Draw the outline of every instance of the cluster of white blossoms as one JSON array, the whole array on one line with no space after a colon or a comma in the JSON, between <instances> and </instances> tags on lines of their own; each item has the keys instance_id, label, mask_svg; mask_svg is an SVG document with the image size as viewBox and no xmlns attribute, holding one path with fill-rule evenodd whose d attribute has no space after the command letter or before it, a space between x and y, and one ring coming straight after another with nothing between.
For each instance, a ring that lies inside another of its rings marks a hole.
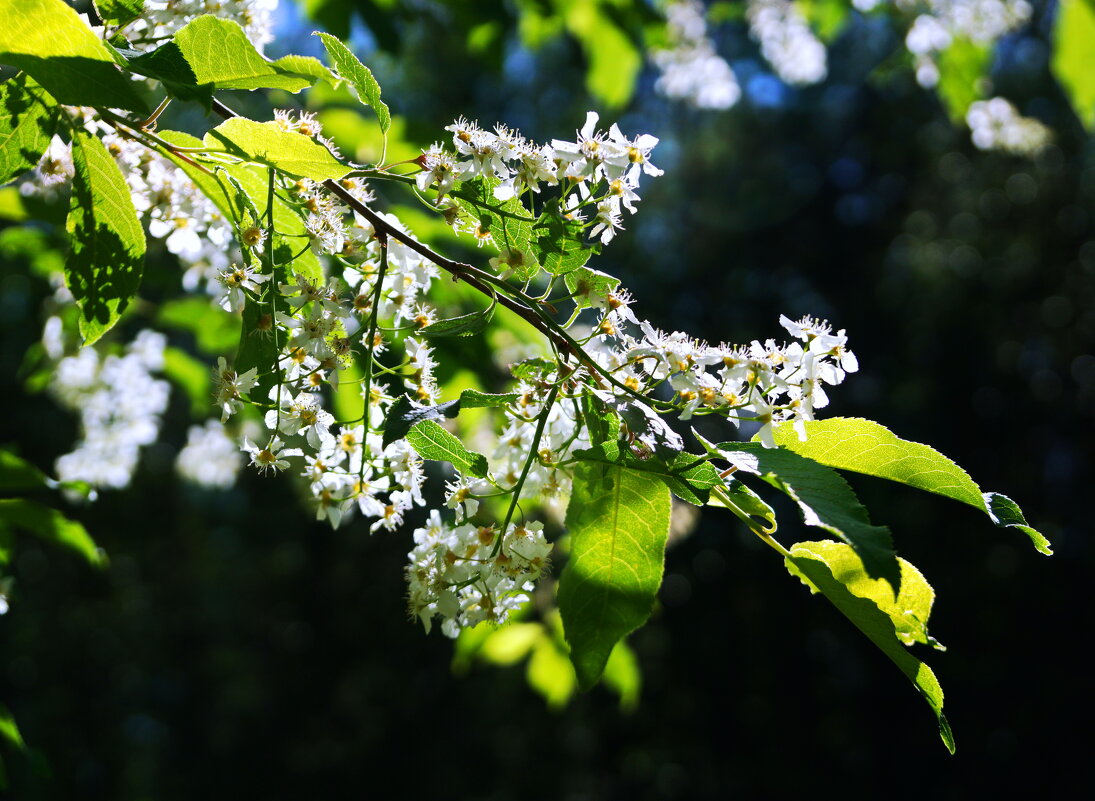
<instances>
[{"instance_id":1,"label":"cluster of white blossoms","mask_svg":"<svg viewBox=\"0 0 1095 801\"><path fill-rule=\"evenodd\" d=\"M657 176L663 173L649 161L649 156L658 139L646 133L629 140L614 122L607 133L596 129L599 116L591 110L574 141L554 139L550 145L532 143L518 132L499 124L491 132L461 117L445 129L452 133L454 153L435 143L419 160L422 170L415 179L420 190L435 189L439 205L458 182L482 178L493 184L493 198L502 201L540 193L542 185L560 187L567 218L584 223L591 237L607 244L622 226L622 210L634 213L640 197L636 192L641 174ZM482 244L491 237L474 214L468 218L466 231L477 236ZM510 253L503 243L494 243L503 250L500 263L513 259L526 260L529 254Z\"/></svg>"},{"instance_id":2,"label":"cluster of white blossoms","mask_svg":"<svg viewBox=\"0 0 1095 801\"><path fill-rule=\"evenodd\" d=\"M949 48L955 39L965 39L979 45L990 46L1001 37L1027 23L1032 15L1032 7L1026 0L921 0L896 0L896 5L904 12L917 15L909 29L905 41L907 50L915 57L917 83L926 88L936 87L940 77L937 62L938 54Z\"/></svg>"},{"instance_id":3,"label":"cluster of white blossoms","mask_svg":"<svg viewBox=\"0 0 1095 801\"><path fill-rule=\"evenodd\" d=\"M741 97L741 88L729 63L716 53L714 43L708 33L703 4L697 0L678 0L667 5L666 10L668 47L651 50L650 57L661 73L655 84L655 90L668 98L686 102L701 109L726 109L735 105Z\"/></svg>"},{"instance_id":4,"label":"cluster of white blossoms","mask_svg":"<svg viewBox=\"0 0 1095 801\"><path fill-rule=\"evenodd\" d=\"M273 40L273 15L278 5L278 0L145 0L141 16L124 29L126 36L132 43L154 42L171 36L194 18L206 14L210 14L239 23L252 43L261 52L264 45Z\"/></svg>"},{"instance_id":5,"label":"cluster of white blossoms","mask_svg":"<svg viewBox=\"0 0 1095 801\"><path fill-rule=\"evenodd\" d=\"M151 375L163 369L165 336L145 329L127 346L124 355L101 355L93 348L83 348L56 361L49 390L61 405L79 414L81 425L80 439L73 451L60 457L55 466L60 481L83 481L94 487L125 488L129 483L137 464L140 448L155 441L159 435L160 417L167 407L169 385ZM59 318L51 318L47 323L44 343L48 352L57 353L61 325Z\"/></svg>"},{"instance_id":6,"label":"cluster of white blossoms","mask_svg":"<svg viewBox=\"0 0 1095 801\"><path fill-rule=\"evenodd\" d=\"M811 31L800 9L790 0L749 0L746 12L752 38L759 42L763 56L771 65L781 80L790 85L810 85L824 80L827 74L827 55L825 47Z\"/></svg>"},{"instance_id":7,"label":"cluster of white blossoms","mask_svg":"<svg viewBox=\"0 0 1095 801\"><path fill-rule=\"evenodd\" d=\"M221 423L211 419L200 426L196 425L189 427L187 442L176 458L176 469L180 476L189 482L208 489L228 489L234 485L243 461L239 446L234 439L230 437Z\"/></svg>"},{"instance_id":8,"label":"cluster of white blossoms","mask_svg":"<svg viewBox=\"0 0 1095 801\"><path fill-rule=\"evenodd\" d=\"M437 510L433 510L425 526L414 531L415 548L410 552L407 570L409 606L411 613L423 623L428 633L435 617L440 618L442 632L454 638L461 628L474 626L481 622L503 623L512 612L527 603L536 581L547 568L552 547L538 524L511 525L500 541L496 527L465 524L455 527L444 522Z\"/></svg>"},{"instance_id":9,"label":"cluster of white blossoms","mask_svg":"<svg viewBox=\"0 0 1095 801\"><path fill-rule=\"evenodd\" d=\"M1022 116L1012 103L1001 97L996 97L989 100L974 102L967 112L966 120L971 130L972 142L981 150L999 150L1018 155L1028 156L1036 154L1050 143L1052 136L1050 129L1038 120Z\"/></svg>"}]
</instances>

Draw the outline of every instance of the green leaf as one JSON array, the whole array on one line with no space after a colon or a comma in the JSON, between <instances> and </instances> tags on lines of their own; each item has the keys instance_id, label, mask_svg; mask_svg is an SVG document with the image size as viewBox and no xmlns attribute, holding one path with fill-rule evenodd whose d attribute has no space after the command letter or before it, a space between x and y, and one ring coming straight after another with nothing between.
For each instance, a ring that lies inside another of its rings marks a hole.
<instances>
[{"instance_id":1,"label":"green leaf","mask_svg":"<svg viewBox=\"0 0 1095 801\"><path fill-rule=\"evenodd\" d=\"M110 49L99 39L73 9L62 0L10 0L4 4L3 22L0 26L0 62L22 68L61 104L119 108L145 113L149 109L128 76L121 72Z\"/></svg>"},{"instance_id":2,"label":"green leaf","mask_svg":"<svg viewBox=\"0 0 1095 801\"><path fill-rule=\"evenodd\" d=\"M1095 72L1091 69L1095 60L1095 6L1088 0L1059 0L1053 34L1054 42L1050 66L1055 77L1065 91L1075 112L1089 133L1095 131Z\"/></svg>"},{"instance_id":3,"label":"green leaf","mask_svg":"<svg viewBox=\"0 0 1095 801\"><path fill-rule=\"evenodd\" d=\"M0 449L0 491L9 492L18 492L43 488L48 486L47 476L34 465L20 458L10 451L5 449Z\"/></svg>"},{"instance_id":4,"label":"green leaf","mask_svg":"<svg viewBox=\"0 0 1095 801\"><path fill-rule=\"evenodd\" d=\"M575 671L566 654L551 637L543 637L536 642L526 669L526 679L531 688L541 695L549 707L556 709L563 708L574 694L576 681Z\"/></svg>"},{"instance_id":5,"label":"green leaf","mask_svg":"<svg viewBox=\"0 0 1095 801\"><path fill-rule=\"evenodd\" d=\"M1011 499L997 493L985 493L961 467L929 446L901 439L877 422L856 418L834 418L806 423L807 440L801 442L790 426L780 426L774 430L775 441L779 445L827 466L891 480L957 500L987 513L997 526L1016 528L1028 536L1038 551L1047 555L1052 553L1048 540L1039 532L1028 525L1020 510Z\"/></svg>"},{"instance_id":6,"label":"green leaf","mask_svg":"<svg viewBox=\"0 0 1095 801\"><path fill-rule=\"evenodd\" d=\"M706 504L712 489L723 484L717 469L705 458L681 451L668 460L654 456L639 458L625 445L613 440L574 451L574 458L583 461L618 465L655 476L665 484L671 492L679 498L697 506Z\"/></svg>"},{"instance_id":7,"label":"green leaf","mask_svg":"<svg viewBox=\"0 0 1095 801\"><path fill-rule=\"evenodd\" d=\"M937 90L952 120L963 124L970 104L985 97L984 86L991 64L992 48L987 44L977 43L965 38L955 38L949 47L941 53L938 60L939 80Z\"/></svg>"},{"instance_id":8,"label":"green leaf","mask_svg":"<svg viewBox=\"0 0 1095 801\"><path fill-rule=\"evenodd\" d=\"M531 357L509 365L512 377L522 380L534 380L539 379L552 372L556 369L557 365L555 361L541 357Z\"/></svg>"},{"instance_id":9,"label":"green leaf","mask_svg":"<svg viewBox=\"0 0 1095 801\"><path fill-rule=\"evenodd\" d=\"M574 470L573 489L565 520L571 535L571 555L559 581L558 603L580 688L587 690L597 682L617 641L647 621L662 577L671 506L670 493L658 476L608 464L578 464Z\"/></svg>"},{"instance_id":10,"label":"green leaf","mask_svg":"<svg viewBox=\"0 0 1095 801\"><path fill-rule=\"evenodd\" d=\"M129 65L134 72L161 80L172 94L183 99L201 100L207 107L213 91L217 89L279 89L294 93L312 85L317 78L330 75L317 60L297 56L271 61L260 54L237 22L206 15L192 20L175 34L171 41L155 50L130 60Z\"/></svg>"},{"instance_id":11,"label":"green leaf","mask_svg":"<svg viewBox=\"0 0 1095 801\"><path fill-rule=\"evenodd\" d=\"M585 308L591 305L591 298L603 298L619 286L620 281L613 276L590 268L580 267L566 274L564 281L569 291L573 294L575 303L578 308Z\"/></svg>"},{"instance_id":12,"label":"green leaf","mask_svg":"<svg viewBox=\"0 0 1095 801\"><path fill-rule=\"evenodd\" d=\"M586 86L590 93L609 108L619 108L626 104L633 94L635 83L642 64L642 57L635 44L601 9L600 4L591 2L568 3L563 10L568 31L580 42L588 62Z\"/></svg>"},{"instance_id":13,"label":"green leaf","mask_svg":"<svg viewBox=\"0 0 1095 801\"><path fill-rule=\"evenodd\" d=\"M595 251L596 246L587 240L583 226L577 220L569 219L560 211L558 199L552 199L547 203L535 225L532 243L534 254L543 267L549 274L559 276L570 274L584 265Z\"/></svg>"},{"instance_id":14,"label":"green leaf","mask_svg":"<svg viewBox=\"0 0 1095 801\"><path fill-rule=\"evenodd\" d=\"M926 627L935 593L917 569L903 559L899 560L901 569L900 592L896 598L883 583L866 575L856 554L845 544L828 541L796 543L786 561L789 571L804 581L812 592L821 592L861 631L884 652L913 683L936 714L942 739L951 753L955 750L954 739L943 712L943 692L932 670L906 650L905 646L917 642L939 645L927 634Z\"/></svg>"},{"instance_id":15,"label":"green leaf","mask_svg":"<svg viewBox=\"0 0 1095 801\"><path fill-rule=\"evenodd\" d=\"M718 444L717 451L742 472L758 475L794 500L800 507L806 524L821 528L835 535L852 547L869 575L889 581L895 594L900 590L900 573L889 528L871 525L867 511L860 503L851 488L838 473L822 464L784 448L766 448L758 443L730 443Z\"/></svg>"},{"instance_id":16,"label":"green leaf","mask_svg":"<svg viewBox=\"0 0 1095 801\"><path fill-rule=\"evenodd\" d=\"M392 123L388 106L380 100L381 90L373 75L340 40L329 34L317 31L312 34L320 37L338 76L352 85L362 103L369 106L376 113L382 132L386 134Z\"/></svg>"},{"instance_id":17,"label":"green leaf","mask_svg":"<svg viewBox=\"0 0 1095 801\"><path fill-rule=\"evenodd\" d=\"M740 518L751 528L756 528L766 534L771 534L778 530L774 510L751 489L740 481L729 477L724 480L725 487L716 492L712 491L708 504L712 506L727 508Z\"/></svg>"},{"instance_id":18,"label":"green leaf","mask_svg":"<svg viewBox=\"0 0 1095 801\"><path fill-rule=\"evenodd\" d=\"M0 704L0 737L21 750L25 750L26 747L20 731L13 716L6 706Z\"/></svg>"},{"instance_id":19,"label":"green leaf","mask_svg":"<svg viewBox=\"0 0 1095 801\"><path fill-rule=\"evenodd\" d=\"M160 325L188 331L193 334L196 344L201 351L209 355L228 355L238 344L240 337L240 318L216 306L206 297L185 297L169 301L160 306L157 318Z\"/></svg>"},{"instance_id":20,"label":"green leaf","mask_svg":"<svg viewBox=\"0 0 1095 801\"><path fill-rule=\"evenodd\" d=\"M134 298L141 280L145 250L144 232L122 173L100 140L82 129L74 129L73 158L75 169L67 228L72 238L72 249L65 266L65 281L79 308L79 326L85 345L94 343L115 324Z\"/></svg>"},{"instance_id":21,"label":"green leaf","mask_svg":"<svg viewBox=\"0 0 1095 801\"><path fill-rule=\"evenodd\" d=\"M421 422L455 417L460 410L459 400L431 406L418 406L405 395L396 399L391 406L384 424L382 446L386 447L391 443L406 437L411 428Z\"/></svg>"},{"instance_id":22,"label":"green leaf","mask_svg":"<svg viewBox=\"0 0 1095 801\"><path fill-rule=\"evenodd\" d=\"M625 641L621 640L614 648L606 664L602 678L602 683L620 695L620 710L626 713L634 712L638 707L641 690L642 677L637 658Z\"/></svg>"},{"instance_id":23,"label":"green leaf","mask_svg":"<svg viewBox=\"0 0 1095 801\"><path fill-rule=\"evenodd\" d=\"M59 511L31 500L18 498L0 500L0 527L5 525L26 530L44 539L67 547L81 554L93 565L102 566L106 564L105 554L99 549L81 524L68 518Z\"/></svg>"},{"instance_id":24,"label":"green leaf","mask_svg":"<svg viewBox=\"0 0 1095 801\"><path fill-rule=\"evenodd\" d=\"M164 375L185 391L191 403L191 411L193 415L200 418L208 413L212 407L213 394L210 385L210 370L207 364L199 361L178 348L169 347L164 350Z\"/></svg>"},{"instance_id":25,"label":"green leaf","mask_svg":"<svg viewBox=\"0 0 1095 801\"><path fill-rule=\"evenodd\" d=\"M220 150L245 161L263 164L280 170L295 177L304 177L319 182L329 179L338 179L350 172L351 168L343 164L325 147L309 137L297 132L282 130L275 121L262 123L239 117L228 120L207 133L204 139L206 147Z\"/></svg>"},{"instance_id":26,"label":"green leaf","mask_svg":"<svg viewBox=\"0 0 1095 801\"><path fill-rule=\"evenodd\" d=\"M800 0L796 4L819 39L826 43L832 43L843 29L851 10L850 5L844 0Z\"/></svg>"},{"instance_id":27,"label":"green leaf","mask_svg":"<svg viewBox=\"0 0 1095 801\"><path fill-rule=\"evenodd\" d=\"M35 166L46 151L56 128L58 109L42 89L33 83L24 72L0 85L0 184L7 183Z\"/></svg>"},{"instance_id":28,"label":"green leaf","mask_svg":"<svg viewBox=\"0 0 1095 801\"><path fill-rule=\"evenodd\" d=\"M519 254L519 259L511 255L498 267L499 272L509 271L519 281L528 281L539 272L540 265L530 246L533 234L533 221L519 198L510 198L501 202L492 193L500 182L495 178L480 177L460 184L460 188L452 193L472 205L465 205L461 212L469 223L487 227L495 245L502 253Z\"/></svg>"},{"instance_id":29,"label":"green leaf","mask_svg":"<svg viewBox=\"0 0 1095 801\"><path fill-rule=\"evenodd\" d=\"M482 478L487 476L488 468L486 457L465 448L458 438L443 428L433 420L425 420L414 425L406 435L407 441L423 459L450 462L459 472Z\"/></svg>"},{"instance_id":30,"label":"green leaf","mask_svg":"<svg viewBox=\"0 0 1095 801\"><path fill-rule=\"evenodd\" d=\"M614 443L618 441L620 436L620 420L618 415L607 408L605 404L590 392L584 396L582 416L586 427L591 444L595 446L604 443Z\"/></svg>"},{"instance_id":31,"label":"green leaf","mask_svg":"<svg viewBox=\"0 0 1095 801\"><path fill-rule=\"evenodd\" d=\"M485 309L452 318L440 320L419 330L419 334L430 337L467 336L472 336L481 332L487 327L493 315L496 304L493 300L491 304Z\"/></svg>"},{"instance_id":32,"label":"green leaf","mask_svg":"<svg viewBox=\"0 0 1095 801\"><path fill-rule=\"evenodd\" d=\"M105 24L117 26L127 24L141 15L144 10L144 0L93 0L96 13Z\"/></svg>"},{"instance_id":33,"label":"green leaf","mask_svg":"<svg viewBox=\"0 0 1095 801\"><path fill-rule=\"evenodd\" d=\"M472 389L465 389L461 393L458 403L458 408L463 409L493 407L503 407L515 402L520 398L518 393L491 394Z\"/></svg>"}]
</instances>

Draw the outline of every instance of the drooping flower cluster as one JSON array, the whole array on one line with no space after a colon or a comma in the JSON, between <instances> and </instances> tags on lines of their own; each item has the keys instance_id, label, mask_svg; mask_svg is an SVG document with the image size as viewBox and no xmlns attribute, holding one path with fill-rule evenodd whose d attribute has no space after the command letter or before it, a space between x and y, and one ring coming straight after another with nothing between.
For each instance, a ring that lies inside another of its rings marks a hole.
<instances>
[{"instance_id":1,"label":"drooping flower cluster","mask_svg":"<svg viewBox=\"0 0 1095 801\"><path fill-rule=\"evenodd\" d=\"M188 431L187 443L177 455L176 468L180 476L192 483L208 489L228 489L234 485L243 461L238 445L228 434L222 424L215 420L207 420L203 426L191 426Z\"/></svg>"},{"instance_id":2,"label":"drooping flower cluster","mask_svg":"<svg viewBox=\"0 0 1095 801\"><path fill-rule=\"evenodd\" d=\"M501 623L515 610L527 603L536 581L548 566L552 546L546 541L540 524L532 523L511 526L500 540L495 527L466 524L454 527L444 523L435 509L425 526L414 531L415 546L410 553L407 572L410 612L422 622L428 632L435 617L442 618L441 629L447 636L455 637L460 629L486 621Z\"/></svg>"},{"instance_id":3,"label":"drooping flower cluster","mask_svg":"<svg viewBox=\"0 0 1095 801\"><path fill-rule=\"evenodd\" d=\"M749 0L746 14L750 27L750 34L760 45L763 56L771 65L781 80L790 85L807 85L823 81L827 74L827 56L825 47L811 31L800 9L790 0Z\"/></svg>"},{"instance_id":4,"label":"drooping flower cluster","mask_svg":"<svg viewBox=\"0 0 1095 801\"><path fill-rule=\"evenodd\" d=\"M155 441L159 433L161 416L167 405L169 390L167 383L151 375L163 369L165 338L162 334L145 329L126 348L126 354L101 357L94 348L83 348L57 361L49 391L64 406L79 414L81 425L80 439L73 451L60 457L54 466L61 481L83 481L94 487L125 488L129 483L137 465L140 448ZM53 317L47 325L47 336L56 339L61 320Z\"/></svg>"},{"instance_id":5,"label":"drooping flower cluster","mask_svg":"<svg viewBox=\"0 0 1095 801\"><path fill-rule=\"evenodd\" d=\"M972 142L981 150L999 150L1010 153L1027 156L1035 154L1050 143L1052 136L1050 129L1038 120L1022 116L1012 103L1001 97L996 97L989 100L974 102L967 112L966 120L971 130Z\"/></svg>"},{"instance_id":6,"label":"drooping flower cluster","mask_svg":"<svg viewBox=\"0 0 1095 801\"><path fill-rule=\"evenodd\" d=\"M125 29L130 42L155 41L171 36L194 18L206 14L213 14L222 19L228 19L239 23L252 43L261 52L263 46L273 40L273 17L278 5L278 0L234 0L227 2L220 0L145 0L142 15Z\"/></svg>"},{"instance_id":7,"label":"drooping flower cluster","mask_svg":"<svg viewBox=\"0 0 1095 801\"><path fill-rule=\"evenodd\" d=\"M622 226L623 209L634 214L640 175L657 176L663 174L649 159L658 139L648 134L628 139L614 122L607 133L597 129L598 115L590 110L574 141L554 139L550 145L537 145L517 132L499 124L490 132L462 117L446 128L451 134L455 154L435 143L421 158L422 171L416 178L420 190L435 187L439 204L457 182L481 177L494 184L492 192L495 199L503 201L539 193L542 186L560 186L567 218L585 222L591 236L607 244ZM474 214L467 232L486 238ZM587 209L592 210L593 218L587 221Z\"/></svg>"},{"instance_id":8,"label":"drooping flower cluster","mask_svg":"<svg viewBox=\"0 0 1095 801\"><path fill-rule=\"evenodd\" d=\"M708 33L703 4L697 0L678 0L667 5L666 11L668 47L651 50L650 57L661 73L655 84L655 89L668 98L686 102L698 108L709 109L726 109L735 105L741 96L741 89L729 63L716 53L714 43Z\"/></svg>"}]
</instances>

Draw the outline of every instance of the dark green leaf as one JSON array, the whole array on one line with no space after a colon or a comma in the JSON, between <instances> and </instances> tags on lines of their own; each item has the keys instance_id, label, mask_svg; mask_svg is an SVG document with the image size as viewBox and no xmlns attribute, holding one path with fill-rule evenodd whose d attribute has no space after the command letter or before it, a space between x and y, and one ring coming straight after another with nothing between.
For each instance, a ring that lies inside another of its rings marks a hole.
<instances>
[{"instance_id":1,"label":"dark green leaf","mask_svg":"<svg viewBox=\"0 0 1095 801\"><path fill-rule=\"evenodd\" d=\"M33 83L24 72L0 85L0 184L7 183L35 166L46 151L56 128L58 109L42 89Z\"/></svg>"},{"instance_id":2,"label":"dark green leaf","mask_svg":"<svg viewBox=\"0 0 1095 801\"><path fill-rule=\"evenodd\" d=\"M481 454L470 451L464 447L460 440L432 419L427 419L413 425L406 435L407 442L425 459L450 462L459 472L482 478L487 475L488 467L486 458Z\"/></svg>"},{"instance_id":3,"label":"dark green leaf","mask_svg":"<svg viewBox=\"0 0 1095 801\"><path fill-rule=\"evenodd\" d=\"M657 476L608 464L581 464L576 467L566 523L571 535L571 554L559 581L558 603L580 687L587 690L597 682L617 641L646 622L661 582L671 509L670 494Z\"/></svg>"},{"instance_id":4,"label":"dark green leaf","mask_svg":"<svg viewBox=\"0 0 1095 801\"><path fill-rule=\"evenodd\" d=\"M149 109L128 76L121 72L111 51L69 5L61 0L20 0L5 4L0 31L0 63L12 65L24 70L59 102L64 104L119 108L145 113Z\"/></svg>"},{"instance_id":5,"label":"dark green leaf","mask_svg":"<svg viewBox=\"0 0 1095 801\"><path fill-rule=\"evenodd\" d=\"M456 317L437 321L419 330L419 334L430 337L465 336L471 336L479 333L487 327L493 315L496 303L493 302L485 309Z\"/></svg>"},{"instance_id":6,"label":"dark green leaf","mask_svg":"<svg viewBox=\"0 0 1095 801\"><path fill-rule=\"evenodd\" d=\"M381 90L372 74L340 40L329 34L316 31L313 35L319 35L337 74L355 88L361 102L367 105L376 113L382 132L386 134L391 124L389 108L380 100Z\"/></svg>"},{"instance_id":7,"label":"dark green leaf","mask_svg":"<svg viewBox=\"0 0 1095 801\"><path fill-rule=\"evenodd\" d=\"M927 634L926 626L934 598L934 592L917 569L905 560L900 560L900 593L895 597L883 583L866 575L856 554L845 544L828 541L796 543L786 561L789 572L803 580L812 592L821 592L858 628L887 655L912 682L936 714L942 739L951 753L955 750L954 739L943 712L943 692L932 670L906 650L905 646L917 642L939 645Z\"/></svg>"},{"instance_id":8,"label":"dark green leaf","mask_svg":"<svg viewBox=\"0 0 1095 801\"><path fill-rule=\"evenodd\" d=\"M639 458L627 446L616 441L611 441L595 445L587 449L580 449L573 452L574 458L583 461L619 465L657 477L679 498L695 505L704 505L708 500L712 489L723 484L716 468L707 460L689 453L677 453L667 460L652 455L646 458Z\"/></svg>"},{"instance_id":9,"label":"dark green leaf","mask_svg":"<svg viewBox=\"0 0 1095 801\"><path fill-rule=\"evenodd\" d=\"M95 544L86 530L80 523L69 519L57 510L31 500L17 498L0 500L0 526L8 526L28 531L44 539L67 547L81 554L93 565L102 566L106 563L105 555Z\"/></svg>"},{"instance_id":10,"label":"dark green leaf","mask_svg":"<svg viewBox=\"0 0 1095 801\"><path fill-rule=\"evenodd\" d=\"M724 443L717 446L719 452L741 471L757 475L789 496L799 505L807 525L819 527L839 537L853 548L871 577L886 579L892 585L895 595L899 591L900 573L889 528L871 525L866 509L861 505L851 488L837 472L815 461L783 448L766 448L758 443Z\"/></svg>"},{"instance_id":11,"label":"dark green leaf","mask_svg":"<svg viewBox=\"0 0 1095 801\"><path fill-rule=\"evenodd\" d=\"M161 325L188 331L193 334L196 344L201 351L209 355L227 355L238 345L240 337L240 318L223 310L204 297L185 297L166 302L160 307L157 319Z\"/></svg>"},{"instance_id":12,"label":"dark green leaf","mask_svg":"<svg viewBox=\"0 0 1095 801\"><path fill-rule=\"evenodd\" d=\"M32 464L20 458L8 450L0 449L0 491L9 492L23 491L47 487L47 479L44 473Z\"/></svg>"},{"instance_id":13,"label":"dark green leaf","mask_svg":"<svg viewBox=\"0 0 1095 801\"><path fill-rule=\"evenodd\" d=\"M413 426L423 421L453 418L458 414L460 407L460 401L454 401L432 406L419 406L404 395L396 399L389 409L388 416L385 420L382 442L384 447L405 437Z\"/></svg>"},{"instance_id":14,"label":"dark green leaf","mask_svg":"<svg viewBox=\"0 0 1095 801\"><path fill-rule=\"evenodd\" d=\"M997 526L1014 527L1028 536L1038 551L1047 555L1052 553L1048 540L1039 532L1028 525L1017 505L1007 497L996 493L982 493L981 489L961 467L929 446L901 439L877 422L856 418L834 418L805 423L807 439L802 442L789 426L781 426L774 431L775 441L779 445L828 466L888 479L957 500L986 512Z\"/></svg>"},{"instance_id":15,"label":"dark green leaf","mask_svg":"<svg viewBox=\"0 0 1095 801\"><path fill-rule=\"evenodd\" d=\"M85 345L96 341L115 324L134 298L141 280L145 250L144 232L131 199L129 188L116 163L100 140L82 129L74 129L73 158L75 170L67 228L72 238L72 249L65 266L65 281L79 308L79 326Z\"/></svg>"},{"instance_id":16,"label":"dark green leaf","mask_svg":"<svg viewBox=\"0 0 1095 801\"><path fill-rule=\"evenodd\" d=\"M620 420L618 415L607 408L605 404L594 395L590 393L583 396L583 417L590 441L594 446L603 443L615 443L620 437Z\"/></svg>"},{"instance_id":17,"label":"dark green leaf","mask_svg":"<svg viewBox=\"0 0 1095 801\"><path fill-rule=\"evenodd\" d=\"M522 380L535 380L540 379L554 371L557 365L555 361L540 357L532 357L510 365L511 374L516 378Z\"/></svg>"},{"instance_id":18,"label":"dark green leaf","mask_svg":"<svg viewBox=\"0 0 1095 801\"><path fill-rule=\"evenodd\" d=\"M520 397L518 393L492 394L484 393L471 389L465 389L461 393L458 403L460 409L492 407L504 407L516 401Z\"/></svg>"},{"instance_id":19,"label":"dark green leaf","mask_svg":"<svg viewBox=\"0 0 1095 801\"><path fill-rule=\"evenodd\" d=\"M101 20L107 25L123 25L132 21L141 15L144 9L144 0L94 0L95 11Z\"/></svg>"}]
</instances>

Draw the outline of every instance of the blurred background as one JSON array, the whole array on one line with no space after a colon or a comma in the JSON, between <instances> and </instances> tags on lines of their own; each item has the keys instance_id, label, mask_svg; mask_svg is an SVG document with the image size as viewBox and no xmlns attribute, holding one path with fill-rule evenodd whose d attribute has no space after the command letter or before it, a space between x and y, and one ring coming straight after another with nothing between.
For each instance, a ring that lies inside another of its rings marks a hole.
<instances>
[{"instance_id":1,"label":"blurred background","mask_svg":"<svg viewBox=\"0 0 1095 801\"><path fill-rule=\"evenodd\" d=\"M945 688L958 756L946 754L929 709L887 659L822 598L814 598L734 518L709 509L669 551L660 602L649 624L629 638L642 677L636 705L603 688L550 703L527 681L524 655L454 658L453 643L408 622L404 606L405 535L371 535L360 519L334 532L300 503L291 481L243 474L232 491L200 490L176 479L173 464L194 413L184 392L174 391L160 442L146 448L131 487L72 510L110 555L110 567L98 572L66 552L24 539L6 572L15 579L11 612L0 619L0 696L15 714L30 751L4 751L13 797L111 799L386 797L601 799L782 798L810 791L874 798L1058 795L1088 787L1092 694L1080 643L1095 623L1089 507L1095 427L1095 152L1083 123L1095 122L1061 61L1060 14L1083 3L794 3L814 42L766 34L755 3L666 6L610 0L280 1L268 54L320 54L315 27L346 37L375 73L396 119L389 155L412 158L458 116L510 125L539 141L570 137L592 107L631 136L645 131L662 139L652 158L667 174L644 184L639 214L591 266L621 277L641 318L716 342L785 337L777 317L812 314L847 330L861 370L832 392L826 415L869 417L958 461L983 487L1012 496L1056 549L1050 560L968 507L866 478L849 478L877 523L891 526L899 552L921 569L938 593L931 631L950 650L923 654ZM40 225L35 242L0 235L0 326L6 390L0 437L45 470L73 445L78 421L15 371L42 330L41 304L51 287L29 263L55 257L40 247L58 234ZM273 102L313 107L347 156L376 158L375 125L357 115L349 95L318 91ZM1014 14L985 40L953 32L946 46L924 45L911 32L961 6ZM174 257L161 248L150 256L142 294L154 300L178 280ZM1011 113L973 104L1004 96L1028 122L1015 136L976 115ZM786 504L780 507L782 542L818 538ZM192 334L175 330L171 342L193 349ZM252 101L228 92L237 109Z\"/></svg>"}]
</instances>

